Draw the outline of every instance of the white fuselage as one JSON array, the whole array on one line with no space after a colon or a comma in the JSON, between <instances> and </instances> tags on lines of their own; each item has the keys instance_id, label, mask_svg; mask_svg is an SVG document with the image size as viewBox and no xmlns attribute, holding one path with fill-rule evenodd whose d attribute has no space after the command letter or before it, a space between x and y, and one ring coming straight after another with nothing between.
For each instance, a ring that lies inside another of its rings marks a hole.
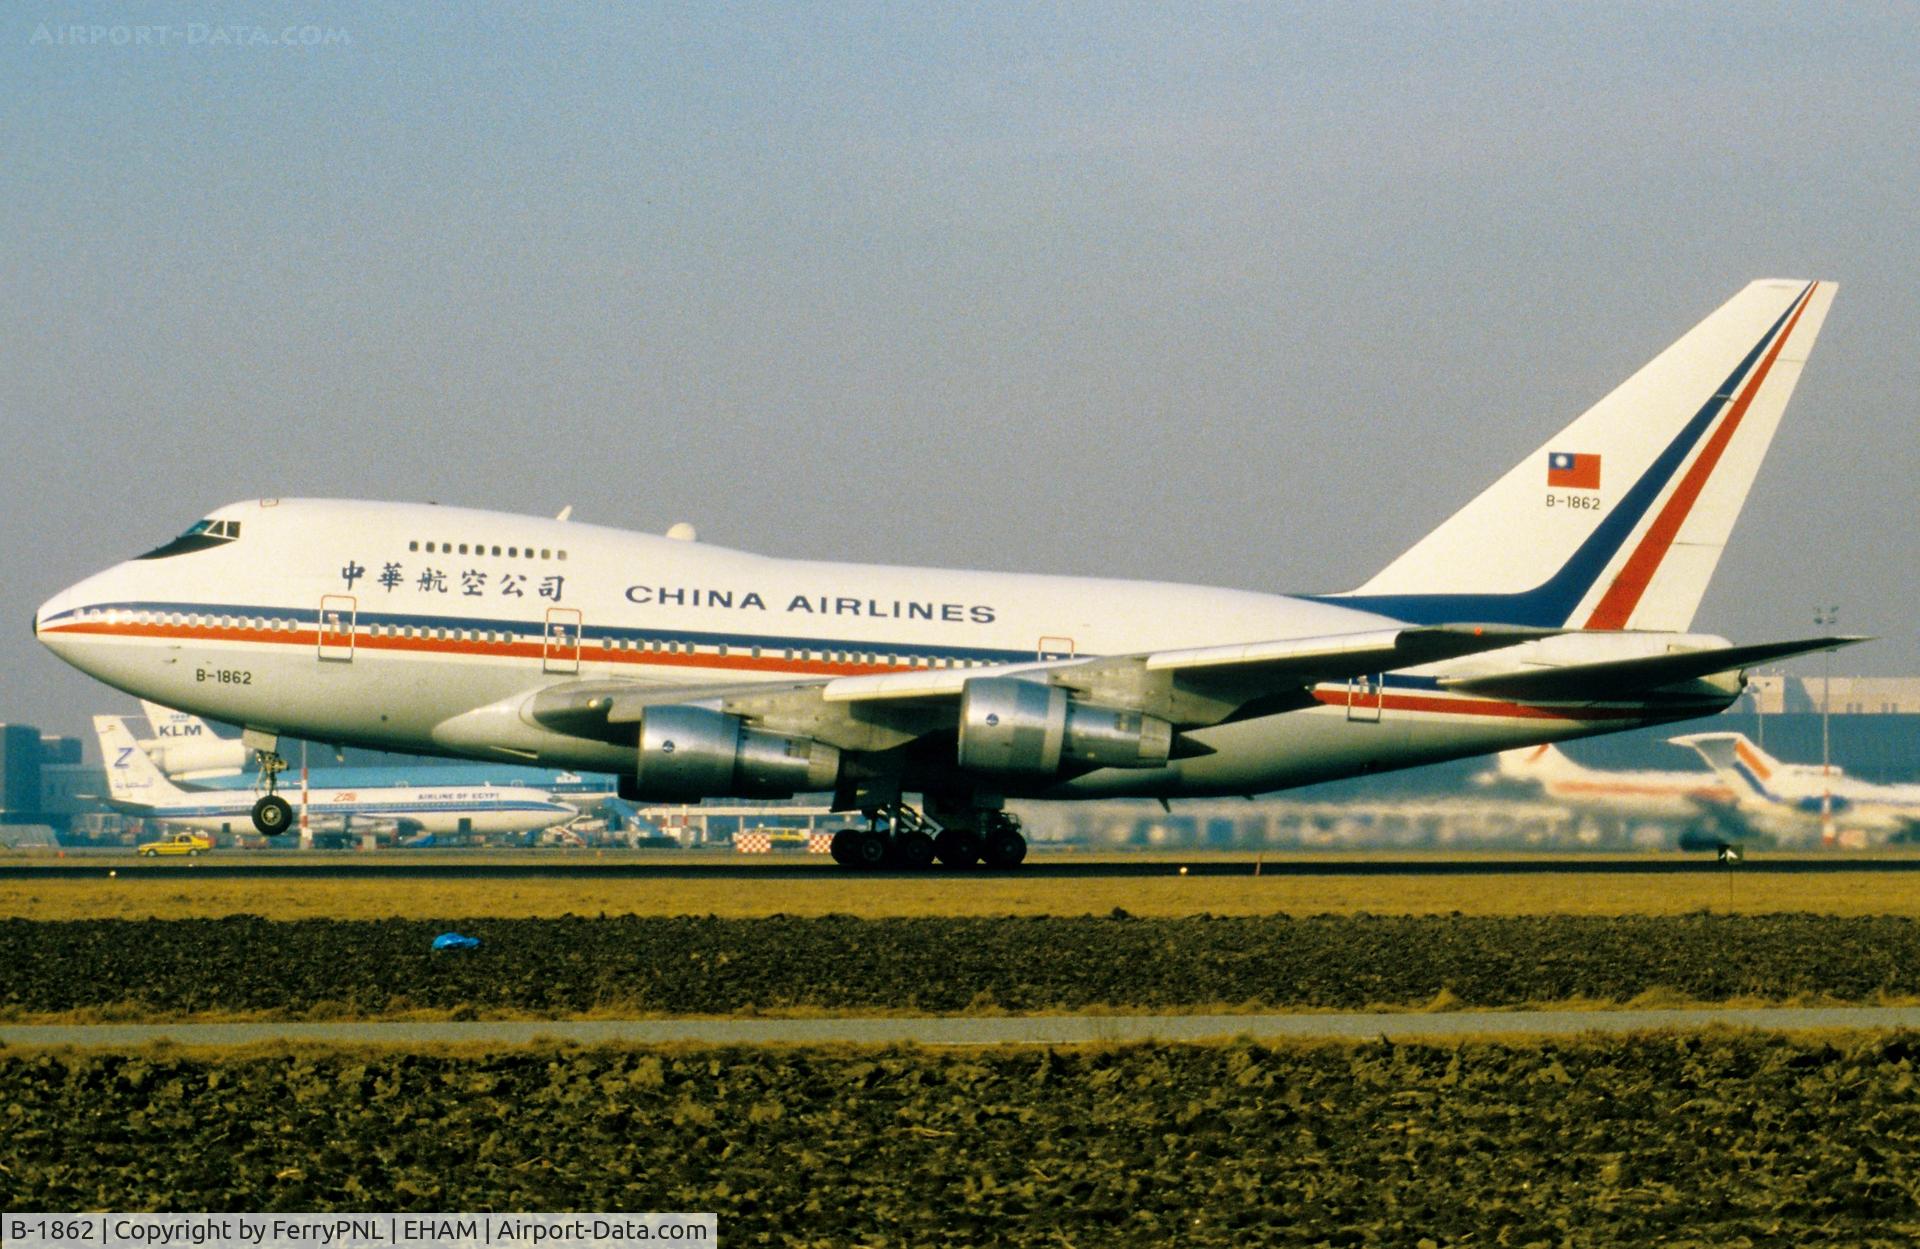
<instances>
[{"instance_id":1,"label":"white fuselage","mask_svg":"<svg viewBox=\"0 0 1920 1249\"><path fill-rule=\"evenodd\" d=\"M569 821L579 812L542 791L517 787L464 787L396 787L356 790L289 790L284 794L293 807L296 824L314 832L385 832L404 835L421 833L482 835L526 833ZM210 832L251 832L250 814L257 796L253 792L208 790L156 806L144 816L172 826Z\"/></svg>"},{"instance_id":2,"label":"white fuselage","mask_svg":"<svg viewBox=\"0 0 1920 1249\"><path fill-rule=\"evenodd\" d=\"M1735 793L1710 772L1658 770L1611 771L1584 767L1546 744L1500 755L1497 773L1487 774L1487 778L1537 785L1544 796L1568 808L1605 815L1652 820L1676 820L1694 818L1705 808L1732 806Z\"/></svg>"},{"instance_id":3,"label":"white fuselage","mask_svg":"<svg viewBox=\"0 0 1920 1249\"><path fill-rule=\"evenodd\" d=\"M334 500L267 500L230 505L209 518L238 531L168 555L125 561L45 603L35 621L39 638L84 672L146 699L259 730L388 749L631 772L631 749L514 724L506 734L474 727L473 714L548 685L605 679L658 683L697 701L705 689L920 669L989 668L1048 657L1111 655L1395 628L1395 621L1328 601L1175 584L792 561L597 526L438 506ZM1312 689L1313 707L1253 715L1186 734L1206 750L1156 768L1102 770L1033 786L1035 796L1247 794L1707 713L1720 704L1539 707L1442 690L1444 667Z\"/></svg>"},{"instance_id":4,"label":"white fuselage","mask_svg":"<svg viewBox=\"0 0 1920 1249\"><path fill-rule=\"evenodd\" d=\"M1876 784L1848 776L1839 767L1825 768L1818 764L1758 763L1749 751L1741 751L1737 772L1749 783L1737 787L1742 805L1759 813L1812 826L1829 817L1850 828L1878 834L1904 833L1920 827L1920 784Z\"/></svg>"}]
</instances>

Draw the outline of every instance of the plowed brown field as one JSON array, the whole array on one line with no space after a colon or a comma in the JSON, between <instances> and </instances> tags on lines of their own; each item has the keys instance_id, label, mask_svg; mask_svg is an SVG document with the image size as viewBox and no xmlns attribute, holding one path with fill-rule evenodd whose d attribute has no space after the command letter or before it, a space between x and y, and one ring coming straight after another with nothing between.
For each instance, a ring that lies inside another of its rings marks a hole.
<instances>
[{"instance_id":1,"label":"plowed brown field","mask_svg":"<svg viewBox=\"0 0 1920 1249\"><path fill-rule=\"evenodd\" d=\"M300 1050L211 1057L159 1050L130 1054L0 1052L0 1206L16 1210L718 1210L724 1244L907 1245L1910 1245L1920 1238L1920 1116L1914 1035L1812 1039L1715 1034L1592 1039L1543 1045L1146 1046L1103 1050L521 1050L481 1056Z\"/></svg>"},{"instance_id":2,"label":"plowed brown field","mask_svg":"<svg viewBox=\"0 0 1920 1249\"><path fill-rule=\"evenodd\" d=\"M1621 1002L1651 994L1688 1001L1882 1001L1920 998L1920 920L1796 915L1728 916L1454 918L1345 916L1320 917L896 919L822 918L286 921L246 918L162 921L0 921L0 1010L13 1019L86 1013L128 1019L252 1013L283 1017L372 1017L420 1010L535 1015L1012 1010L1344 1009L1425 1005L1442 995L1467 1007L1591 1000ZM430 940L448 927L482 938L481 950L435 955Z\"/></svg>"}]
</instances>

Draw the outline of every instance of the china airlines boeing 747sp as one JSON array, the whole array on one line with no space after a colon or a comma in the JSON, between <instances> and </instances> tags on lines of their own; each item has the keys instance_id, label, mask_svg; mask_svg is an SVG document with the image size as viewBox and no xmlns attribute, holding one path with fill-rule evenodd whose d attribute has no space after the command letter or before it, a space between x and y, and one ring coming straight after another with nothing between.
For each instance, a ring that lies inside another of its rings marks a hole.
<instances>
[{"instance_id":1,"label":"china airlines boeing 747sp","mask_svg":"<svg viewBox=\"0 0 1920 1249\"><path fill-rule=\"evenodd\" d=\"M1832 299L1829 282L1754 282L1356 591L1293 597L1185 585L791 561L561 520L413 504L268 498L224 506L159 548L85 580L47 601L34 619L38 637L65 660L120 690L245 727L270 775L279 736L620 772L629 798L654 802L831 791L836 808L869 812L872 827L839 837L835 857L858 865L1017 864L1027 847L1003 800L1238 795L1709 714L1736 698L1747 666L1842 643L1837 637L1742 645L1687 630ZM285 829L288 805L270 791L254 808L262 832Z\"/></svg>"}]
</instances>

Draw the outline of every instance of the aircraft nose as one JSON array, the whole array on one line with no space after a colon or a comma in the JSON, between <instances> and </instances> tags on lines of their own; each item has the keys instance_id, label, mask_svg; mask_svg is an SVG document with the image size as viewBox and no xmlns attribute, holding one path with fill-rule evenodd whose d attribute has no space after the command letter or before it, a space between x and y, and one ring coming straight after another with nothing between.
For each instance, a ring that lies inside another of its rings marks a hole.
<instances>
[{"instance_id":1,"label":"aircraft nose","mask_svg":"<svg viewBox=\"0 0 1920 1249\"><path fill-rule=\"evenodd\" d=\"M56 625L64 617L73 613L80 606L79 585L64 590L44 602L33 614L31 625L34 637L50 647L57 640L58 634L48 632L49 626Z\"/></svg>"},{"instance_id":2,"label":"aircraft nose","mask_svg":"<svg viewBox=\"0 0 1920 1249\"><path fill-rule=\"evenodd\" d=\"M40 638L43 622L51 619L60 609L62 600L69 596L64 592L46 601L34 613L32 619L32 628L33 634L36 639Z\"/></svg>"}]
</instances>

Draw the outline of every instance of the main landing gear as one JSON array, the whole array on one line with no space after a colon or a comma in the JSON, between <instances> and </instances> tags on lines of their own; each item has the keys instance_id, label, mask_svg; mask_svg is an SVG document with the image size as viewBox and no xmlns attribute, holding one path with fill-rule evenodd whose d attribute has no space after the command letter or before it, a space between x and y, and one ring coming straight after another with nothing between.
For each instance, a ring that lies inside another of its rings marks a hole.
<instances>
[{"instance_id":1,"label":"main landing gear","mask_svg":"<svg viewBox=\"0 0 1920 1249\"><path fill-rule=\"evenodd\" d=\"M938 826L910 805L898 802L864 811L869 827L844 829L834 834L830 850L835 862L850 868L918 871L930 868L936 860L951 869L963 869L982 864L990 868L1012 868L1025 860L1028 847L1017 818L1003 811L980 811L942 818L950 822Z\"/></svg>"},{"instance_id":2,"label":"main landing gear","mask_svg":"<svg viewBox=\"0 0 1920 1249\"><path fill-rule=\"evenodd\" d=\"M257 831L270 838L283 834L292 826L293 812L289 803L276 792L278 775L289 767L286 760L274 750L256 750L260 770L267 792L253 806L251 814L252 823Z\"/></svg>"}]
</instances>

